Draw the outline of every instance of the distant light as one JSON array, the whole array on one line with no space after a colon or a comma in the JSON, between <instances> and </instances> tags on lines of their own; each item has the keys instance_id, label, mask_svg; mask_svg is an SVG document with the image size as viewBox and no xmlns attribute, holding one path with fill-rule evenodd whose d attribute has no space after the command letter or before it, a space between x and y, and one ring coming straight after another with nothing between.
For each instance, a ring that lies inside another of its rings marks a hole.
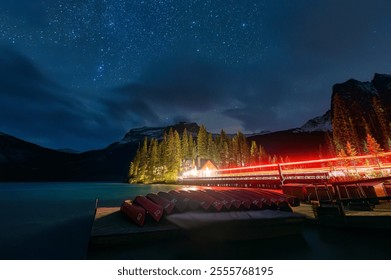
<instances>
[{"instance_id":1,"label":"distant light","mask_svg":"<svg viewBox=\"0 0 391 280\"><path fill-rule=\"evenodd\" d=\"M195 186L188 186L190 187L185 187L181 188L182 190L189 191L195 191L199 190L199 188Z\"/></svg>"}]
</instances>

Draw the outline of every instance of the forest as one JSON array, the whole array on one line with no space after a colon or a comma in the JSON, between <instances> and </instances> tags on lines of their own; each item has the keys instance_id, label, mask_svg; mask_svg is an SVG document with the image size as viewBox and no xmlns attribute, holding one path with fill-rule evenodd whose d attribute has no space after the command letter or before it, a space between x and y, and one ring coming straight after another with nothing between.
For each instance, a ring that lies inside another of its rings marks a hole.
<instances>
[{"instance_id":1,"label":"forest","mask_svg":"<svg viewBox=\"0 0 391 280\"><path fill-rule=\"evenodd\" d=\"M206 131L205 127L201 124L198 134L194 136L185 129L181 135L175 130L171 129L167 132L165 132L162 140L152 139L145 138L136 153L136 155L130 165L129 174L129 183L138 183L175 182L178 176L183 170L183 163L188 160L194 161L198 158L212 160L218 168L232 167L253 165L268 162L275 162L278 160L276 156L270 156L261 145L259 145L254 141L249 142L243 133L238 132L233 136L229 136L222 130L220 134L215 136Z\"/></svg>"}]
</instances>

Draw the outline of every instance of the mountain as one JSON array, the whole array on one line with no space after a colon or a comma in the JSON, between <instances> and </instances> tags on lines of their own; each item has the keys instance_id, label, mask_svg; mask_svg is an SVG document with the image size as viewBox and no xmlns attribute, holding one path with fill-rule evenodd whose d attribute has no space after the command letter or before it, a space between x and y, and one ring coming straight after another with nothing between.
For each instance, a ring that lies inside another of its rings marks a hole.
<instances>
[{"instance_id":1,"label":"mountain","mask_svg":"<svg viewBox=\"0 0 391 280\"><path fill-rule=\"evenodd\" d=\"M159 140L163 139L164 132L169 132L170 129L176 130L181 135L185 129L194 136L197 135L200 128L197 123L180 122L177 124L165 127L144 127L131 129L123 138L118 144L134 143L138 143L143 141L145 137L150 138L155 138Z\"/></svg>"},{"instance_id":2,"label":"mountain","mask_svg":"<svg viewBox=\"0 0 391 280\"><path fill-rule=\"evenodd\" d=\"M61 176L61 173L63 169L63 163L67 162L73 157L69 154L41 147L37 145L27 142L6 134L2 133L0 135L0 180L7 181L42 180L54 180Z\"/></svg>"},{"instance_id":3,"label":"mountain","mask_svg":"<svg viewBox=\"0 0 391 280\"><path fill-rule=\"evenodd\" d=\"M316 117L307 121L304 125L297 129L298 132L312 132L319 131L328 132L332 131L331 115L331 111L329 109L324 115Z\"/></svg>"},{"instance_id":4,"label":"mountain","mask_svg":"<svg viewBox=\"0 0 391 280\"><path fill-rule=\"evenodd\" d=\"M56 149L57 151L62 152L75 154L80 153L80 151L72 149L65 148L63 149Z\"/></svg>"},{"instance_id":5,"label":"mountain","mask_svg":"<svg viewBox=\"0 0 391 280\"><path fill-rule=\"evenodd\" d=\"M255 135L249 135L248 138L251 142L253 140L262 145L269 154L283 157L288 156L292 160L301 160L311 158L318 158L321 154L326 155L330 152L329 150L328 133L331 133L332 129L331 118L331 111L329 110L324 114L309 120L302 126L298 128L281 131L262 133Z\"/></svg>"},{"instance_id":6,"label":"mountain","mask_svg":"<svg viewBox=\"0 0 391 280\"><path fill-rule=\"evenodd\" d=\"M112 144L105 148L81 153L72 153L44 148L0 132L0 181L122 181L126 179L130 162L134 157L137 149L145 137L154 137L161 139L164 132L168 132L171 128L181 133L186 130L196 136L200 127L195 123L187 123L183 122L172 126L151 128L147 127L132 129L119 141ZM288 155L292 158L297 158L301 156L317 156L319 152L319 147L324 141L324 132L320 131L299 133L294 130L258 134L247 137L250 140L254 140L265 147L268 152L280 156Z\"/></svg>"},{"instance_id":7,"label":"mountain","mask_svg":"<svg viewBox=\"0 0 391 280\"><path fill-rule=\"evenodd\" d=\"M359 147L362 143L362 139L368 131L385 147L389 141L390 136L391 110L391 75L376 74L371 82L362 82L352 79L333 86L331 101L331 109L321 116L309 120L301 127L284 131L270 132L264 132L246 136L251 141L253 140L262 145L269 154L283 157L287 156L292 160L298 160L308 158L318 158L320 154L327 155L330 150L331 139L330 135L332 130L334 142L346 143L347 139ZM126 179L130 162L134 157L137 149L145 137L162 139L164 132L174 129L181 134L185 129L195 137L200 128L196 123L181 122L175 125L166 127L145 127L132 129L119 141L112 144L105 148L81 153L70 153L66 151L58 151L45 148L16 138L0 132L0 181L122 181Z\"/></svg>"},{"instance_id":8,"label":"mountain","mask_svg":"<svg viewBox=\"0 0 391 280\"><path fill-rule=\"evenodd\" d=\"M391 75L375 74L373 81L363 82L352 79L345 82L333 86L331 102L331 119L333 128L333 134L334 142L342 149L348 141L361 153L364 149L362 144L368 132L375 137L382 146L386 149L389 142L391 130L390 128L391 118Z\"/></svg>"},{"instance_id":9,"label":"mountain","mask_svg":"<svg viewBox=\"0 0 391 280\"><path fill-rule=\"evenodd\" d=\"M123 181L127 176L130 162L133 158L140 143L146 137L154 137L161 138L165 131L169 131L172 128L182 133L185 128L191 133L195 135L198 133L199 127L196 123L188 123L182 122L172 126L152 128L146 127L142 128L132 129L127 133L121 141L114 143L103 149L94 150L81 153L72 153L48 149L19 139L0 132L0 181Z\"/></svg>"}]
</instances>

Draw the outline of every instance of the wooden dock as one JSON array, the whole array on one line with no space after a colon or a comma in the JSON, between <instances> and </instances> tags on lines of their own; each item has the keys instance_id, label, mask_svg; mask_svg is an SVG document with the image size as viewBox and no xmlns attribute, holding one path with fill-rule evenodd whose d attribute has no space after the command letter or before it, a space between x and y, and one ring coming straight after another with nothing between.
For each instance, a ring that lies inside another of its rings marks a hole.
<instances>
[{"instance_id":1,"label":"wooden dock","mask_svg":"<svg viewBox=\"0 0 391 280\"><path fill-rule=\"evenodd\" d=\"M304 215L309 222L320 225L342 227L351 228L384 229L388 230L391 229L391 202L384 201L371 207L374 208L363 210L352 210L346 205L339 209L338 210L337 205L322 206L322 209L318 209L319 213L315 214L313 208L318 206L307 203L303 203L298 207L293 208L294 212Z\"/></svg>"},{"instance_id":2,"label":"wooden dock","mask_svg":"<svg viewBox=\"0 0 391 280\"><path fill-rule=\"evenodd\" d=\"M90 247L100 247L136 243L151 239L163 239L168 237L172 238L182 234L182 230L176 226L166 221L164 221L157 223L151 220L148 220L147 224L141 227L133 223L124 215L120 211L120 207L97 207L93 226L91 232L90 243Z\"/></svg>"},{"instance_id":3,"label":"wooden dock","mask_svg":"<svg viewBox=\"0 0 391 280\"><path fill-rule=\"evenodd\" d=\"M252 239L263 238L296 233L300 232L300 225L306 218L300 213L294 213L282 211L270 210L237 211L221 212L206 212L200 211L177 213L165 217L158 223L149 218L143 227L141 227L135 224L129 219L121 213L119 207L97 207L90 239L90 248L98 248L112 246L137 244L137 243L160 240L166 240L178 238L188 238L201 239L206 238L210 240L227 239Z\"/></svg>"},{"instance_id":4,"label":"wooden dock","mask_svg":"<svg viewBox=\"0 0 391 280\"><path fill-rule=\"evenodd\" d=\"M108 248L122 245L138 246L147 242L158 242L162 241L175 242L179 240L195 239L212 241L224 238L228 240L244 240L276 237L282 234L286 235L300 233L302 229L308 225L320 225L355 228L391 229L391 203L386 201L376 205L371 211L358 211L350 210L345 205L343 215L327 215L321 219L314 214L314 204L304 203L297 207L292 207L294 213L272 210L262 210L217 212L219 213L197 211L193 212L175 213L165 217L158 223L149 218L143 227L138 226L120 212L120 207L97 207L90 239L90 249ZM194 226L197 222L200 226Z\"/></svg>"}]
</instances>

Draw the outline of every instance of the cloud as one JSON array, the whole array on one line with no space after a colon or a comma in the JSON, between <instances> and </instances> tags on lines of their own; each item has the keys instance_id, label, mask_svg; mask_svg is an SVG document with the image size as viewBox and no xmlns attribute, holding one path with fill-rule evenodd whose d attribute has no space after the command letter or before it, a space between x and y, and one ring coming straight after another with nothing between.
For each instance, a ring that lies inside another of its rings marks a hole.
<instances>
[{"instance_id":1,"label":"cloud","mask_svg":"<svg viewBox=\"0 0 391 280\"><path fill-rule=\"evenodd\" d=\"M60 86L44 75L34 63L19 53L2 45L0 51L0 130L24 139L43 145L55 148L70 147L78 149L85 149L97 145L107 144L107 139L113 137L104 135L117 130L109 126L108 121L93 107L86 106L87 102L72 92Z\"/></svg>"},{"instance_id":2,"label":"cloud","mask_svg":"<svg viewBox=\"0 0 391 280\"><path fill-rule=\"evenodd\" d=\"M143 88L136 85L126 88L126 90L122 89L119 91L112 92L107 96L99 100L107 118L119 122L127 122L131 125L142 125L155 124L159 122L159 118L156 113L152 110L150 105L142 98L134 98L134 95L140 96L144 90ZM128 94L130 95L125 94L128 90L135 95ZM141 94L138 90L142 90Z\"/></svg>"},{"instance_id":3,"label":"cloud","mask_svg":"<svg viewBox=\"0 0 391 280\"><path fill-rule=\"evenodd\" d=\"M143 112L148 116L147 123L163 124L166 116L173 122L180 118L189 120L189 116L194 117L190 121L206 120L208 115L214 119L219 117L226 122L228 116L234 122L240 121L242 130L251 131L270 129L279 122L284 122L284 118L279 117L275 109L280 104L289 97L290 81L281 68L272 65L262 66L230 66L215 64L209 62L185 58L172 57L166 62L159 61L151 65L141 78L138 84L131 84L114 89L110 93L111 101L105 103L109 112L121 112L118 117L130 114L138 107L133 104L142 103L147 109ZM226 127L210 127L206 124L208 128L217 131ZM221 125L222 121L212 121ZM122 107L118 102L124 102ZM146 114L151 111L156 113Z\"/></svg>"}]
</instances>

